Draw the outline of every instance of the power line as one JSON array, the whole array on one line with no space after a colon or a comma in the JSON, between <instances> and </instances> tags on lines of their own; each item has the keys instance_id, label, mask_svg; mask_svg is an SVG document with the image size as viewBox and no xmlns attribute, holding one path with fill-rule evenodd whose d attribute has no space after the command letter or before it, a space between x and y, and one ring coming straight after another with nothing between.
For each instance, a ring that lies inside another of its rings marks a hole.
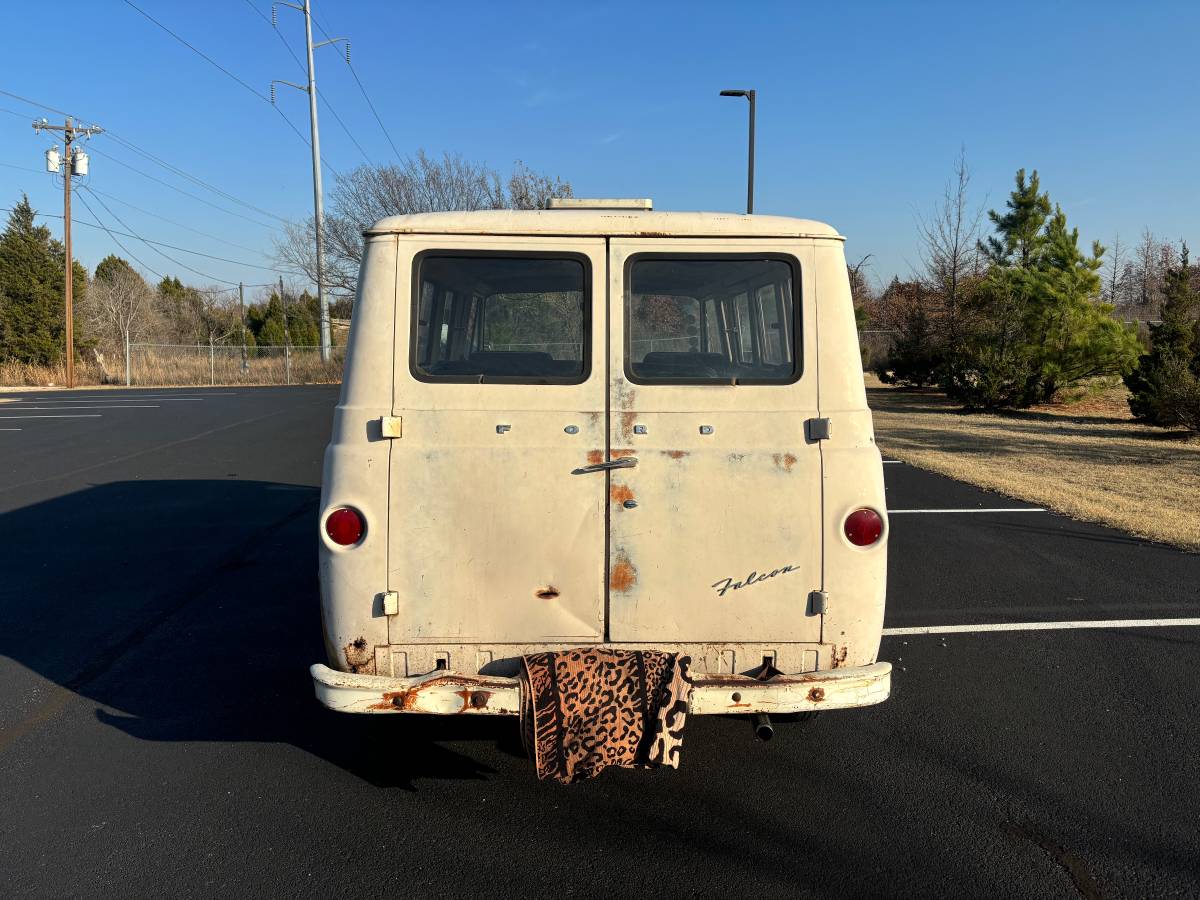
<instances>
[{"instance_id":1,"label":"power line","mask_svg":"<svg viewBox=\"0 0 1200 900\"><path fill-rule=\"evenodd\" d=\"M19 100L28 104L60 115L69 116L78 120L80 117L74 115L44 104L5 90L0 89L0 94Z\"/></svg>"},{"instance_id":2,"label":"power line","mask_svg":"<svg viewBox=\"0 0 1200 900\"><path fill-rule=\"evenodd\" d=\"M41 174L41 170L38 170L22 166L0 162L0 166L17 170Z\"/></svg>"},{"instance_id":3,"label":"power line","mask_svg":"<svg viewBox=\"0 0 1200 900\"><path fill-rule=\"evenodd\" d=\"M267 271L290 275L303 274L295 271L241 261L193 250L164 242L145 239L134 233L127 235L148 244L165 247L170 249L240 266L262 269ZM80 190L84 190L94 195L100 194L89 186L80 185ZM115 213L97 196L97 201L116 218ZM119 218L118 220L124 227L129 228Z\"/></svg>"},{"instance_id":4,"label":"power line","mask_svg":"<svg viewBox=\"0 0 1200 900\"><path fill-rule=\"evenodd\" d=\"M139 147L109 130L106 134L140 155L170 171L233 202L266 216L287 223L287 219L256 206L194 176Z\"/></svg>"},{"instance_id":5,"label":"power line","mask_svg":"<svg viewBox=\"0 0 1200 900\"><path fill-rule=\"evenodd\" d=\"M115 219L117 223L133 234L134 238L149 246L158 254L175 264L212 281L233 285L238 283L229 280L217 277L194 268L174 258L153 246L153 243L143 238L135 232L98 197L95 197L101 206ZM88 207L94 217L97 215Z\"/></svg>"},{"instance_id":6,"label":"power line","mask_svg":"<svg viewBox=\"0 0 1200 900\"><path fill-rule=\"evenodd\" d=\"M151 267L138 257L131 251L103 224L87 202L86 198L79 196L80 200L99 223L98 227L105 231L109 236L124 252L145 269L153 274L161 280L165 277ZM79 224L91 224L82 222ZM56 218L62 218L58 216L53 216Z\"/></svg>"},{"instance_id":7,"label":"power line","mask_svg":"<svg viewBox=\"0 0 1200 900\"><path fill-rule=\"evenodd\" d=\"M254 88L238 76L220 64L132 2L132 0L123 0L124 3L161 29L180 43L195 53L252 94L272 107L303 143L311 148L311 144L278 106L272 104L269 97ZM340 173L322 158L321 163L328 168L336 176Z\"/></svg>"},{"instance_id":8,"label":"power line","mask_svg":"<svg viewBox=\"0 0 1200 900\"><path fill-rule=\"evenodd\" d=\"M103 196L129 207L141 213L161 220L167 223L218 242L253 253L266 256L261 250L231 241L200 230L138 206L112 194L95 188L89 185L88 189L93 193Z\"/></svg>"},{"instance_id":9,"label":"power line","mask_svg":"<svg viewBox=\"0 0 1200 900\"><path fill-rule=\"evenodd\" d=\"M110 130L106 130L106 134L140 155L178 175L247 208L286 223L287 219L253 205L165 161ZM245 217L189 193L140 171L116 158L93 148L98 153L148 178L221 211L238 216L266 228L274 227ZM82 117L63 112L47 104L0 89L0 94L14 98L37 108L65 115L70 115L78 121L83 121ZM19 117L27 115L3 108L3 111Z\"/></svg>"},{"instance_id":10,"label":"power line","mask_svg":"<svg viewBox=\"0 0 1200 900\"><path fill-rule=\"evenodd\" d=\"M94 223L76 219L74 224L105 231L122 250L148 271L160 278L165 277L156 271L135 255L121 242L117 239L117 235L132 237L150 245L162 243L141 238L136 235L109 228L102 223L99 218L82 197L81 201L98 220ZM244 283L243 287L276 287L276 281L261 283ZM35 217L63 219L63 214L44 213L34 211ZM224 293L232 291L236 288L212 289L201 289L192 287L193 290L204 290L211 293ZM304 277L302 273L285 270L270 270L279 272L283 274ZM184 248L177 248L167 244L162 245L190 253L198 253ZM0 212L13 212L12 208L0 207ZM90 193L97 193L94 189L88 188ZM217 256L213 259L222 259Z\"/></svg>"},{"instance_id":11,"label":"power line","mask_svg":"<svg viewBox=\"0 0 1200 900\"><path fill-rule=\"evenodd\" d=\"M92 146L93 152L111 160L124 167L150 180L167 187L181 194L227 214L243 219L261 227L273 230L276 226L261 222L239 213L225 208L206 199L193 194L141 170Z\"/></svg>"},{"instance_id":12,"label":"power line","mask_svg":"<svg viewBox=\"0 0 1200 900\"><path fill-rule=\"evenodd\" d=\"M399 161L401 155L393 141L383 121L371 100L353 65L347 56L346 63L363 97L384 134L396 157ZM326 39L330 39L328 32L314 18L313 21Z\"/></svg>"}]
</instances>

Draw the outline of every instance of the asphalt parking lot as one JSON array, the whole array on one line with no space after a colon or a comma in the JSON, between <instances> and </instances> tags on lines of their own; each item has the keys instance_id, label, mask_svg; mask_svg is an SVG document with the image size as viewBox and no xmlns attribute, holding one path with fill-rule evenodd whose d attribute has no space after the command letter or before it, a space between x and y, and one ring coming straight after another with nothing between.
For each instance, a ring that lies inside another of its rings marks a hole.
<instances>
[{"instance_id":1,"label":"asphalt parking lot","mask_svg":"<svg viewBox=\"0 0 1200 900\"><path fill-rule=\"evenodd\" d=\"M323 656L316 600L314 518L335 387L15 393L0 413L0 435L0 871L0 893L13 896L591 896L653 891L659 895L1135 897L1200 895L1198 626L889 634L880 655L896 664L893 698L877 708L827 713L809 725L780 725L772 743L758 743L743 719L699 716L690 722L680 772L615 772L569 788L536 782L509 720L337 716L316 706L305 667ZM892 516L888 628L1200 617L1200 557L1044 512L945 512L1028 506L899 464L885 466L889 500Z\"/></svg>"}]
</instances>

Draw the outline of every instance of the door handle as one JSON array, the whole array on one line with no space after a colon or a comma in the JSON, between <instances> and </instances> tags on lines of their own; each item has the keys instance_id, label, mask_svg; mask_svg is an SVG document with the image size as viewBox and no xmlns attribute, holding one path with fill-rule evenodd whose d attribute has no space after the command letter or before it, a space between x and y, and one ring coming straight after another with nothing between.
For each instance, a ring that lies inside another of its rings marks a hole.
<instances>
[{"instance_id":1,"label":"door handle","mask_svg":"<svg viewBox=\"0 0 1200 900\"><path fill-rule=\"evenodd\" d=\"M637 466L638 462L637 458L633 457L622 457L614 460L583 466L572 470L571 474L576 475L626 468L632 468Z\"/></svg>"}]
</instances>

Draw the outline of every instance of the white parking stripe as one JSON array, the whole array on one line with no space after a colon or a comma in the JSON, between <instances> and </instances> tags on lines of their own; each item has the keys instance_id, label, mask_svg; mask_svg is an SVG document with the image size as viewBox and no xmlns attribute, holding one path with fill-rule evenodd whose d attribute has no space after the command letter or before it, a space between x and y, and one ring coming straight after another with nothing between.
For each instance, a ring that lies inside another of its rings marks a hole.
<instances>
[{"instance_id":1,"label":"white parking stripe","mask_svg":"<svg viewBox=\"0 0 1200 900\"><path fill-rule=\"evenodd\" d=\"M22 431L22 429L20 428L0 428L0 431L8 431L15 432Z\"/></svg>"},{"instance_id":2,"label":"white parking stripe","mask_svg":"<svg viewBox=\"0 0 1200 900\"><path fill-rule=\"evenodd\" d=\"M1027 508L947 508L925 509L891 509L887 511L889 515L904 514L958 513L999 513L1022 512L1047 512L1044 508L1025 507Z\"/></svg>"},{"instance_id":3,"label":"white parking stripe","mask_svg":"<svg viewBox=\"0 0 1200 900\"><path fill-rule=\"evenodd\" d=\"M162 408L158 405L97 405L93 404L91 405L69 406L28 406L10 407L6 408L16 411L37 410L67 410L90 409L133 409Z\"/></svg>"},{"instance_id":4,"label":"white parking stripe","mask_svg":"<svg viewBox=\"0 0 1200 900\"><path fill-rule=\"evenodd\" d=\"M33 419L62 418L97 418L103 416L100 414L70 414L66 415L40 415L18 416L0 416L0 420Z\"/></svg>"},{"instance_id":5,"label":"white parking stripe","mask_svg":"<svg viewBox=\"0 0 1200 900\"><path fill-rule=\"evenodd\" d=\"M883 464L903 464L903 460L883 460Z\"/></svg>"},{"instance_id":6,"label":"white parking stripe","mask_svg":"<svg viewBox=\"0 0 1200 900\"><path fill-rule=\"evenodd\" d=\"M1096 629L1200 626L1200 618L1192 618L1059 621L979 624L971 625L952 625L886 628L882 629L884 636L990 632L1083 629Z\"/></svg>"},{"instance_id":7,"label":"white parking stripe","mask_svg":"<svg viewBox=\"0 0 1200 900\"><path fill-rule=\"evenodd\" d=\"M19 399L3 398L12 403L39 402L50 402L59 403L87 401L92 402L139 402L146 399L175 400L203 400L210 396L225 396L236 395L238 392L217 392L205 396L195 395L156 395L150 394L131 396L82 396L52 397L36 396Z\"/></svg>"}]
</instances>

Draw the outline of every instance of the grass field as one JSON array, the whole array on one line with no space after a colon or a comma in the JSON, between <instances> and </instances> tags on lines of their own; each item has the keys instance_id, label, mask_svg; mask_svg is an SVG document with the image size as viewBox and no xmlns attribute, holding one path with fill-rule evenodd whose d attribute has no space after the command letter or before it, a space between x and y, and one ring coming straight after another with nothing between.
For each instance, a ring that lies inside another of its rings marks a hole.
<instances>
[{"instance_id":1,"label":"grass field","mask_svg":"<svg viewBox=\"0 0 1200 900\"><path fill-rule=\"evenodd\" d=\"M1055 404L1007 414L965 414L940 393L889 388L867 375L868 400L873 410L877 440L883 451L906 462L1086 520L1111 525L1137 535L1200 551L1200 439L1189 440L1186 433L1141 425L1131 420L1123 387L1113 388L1075 404Z\"/></svg>"}]
</instances>

